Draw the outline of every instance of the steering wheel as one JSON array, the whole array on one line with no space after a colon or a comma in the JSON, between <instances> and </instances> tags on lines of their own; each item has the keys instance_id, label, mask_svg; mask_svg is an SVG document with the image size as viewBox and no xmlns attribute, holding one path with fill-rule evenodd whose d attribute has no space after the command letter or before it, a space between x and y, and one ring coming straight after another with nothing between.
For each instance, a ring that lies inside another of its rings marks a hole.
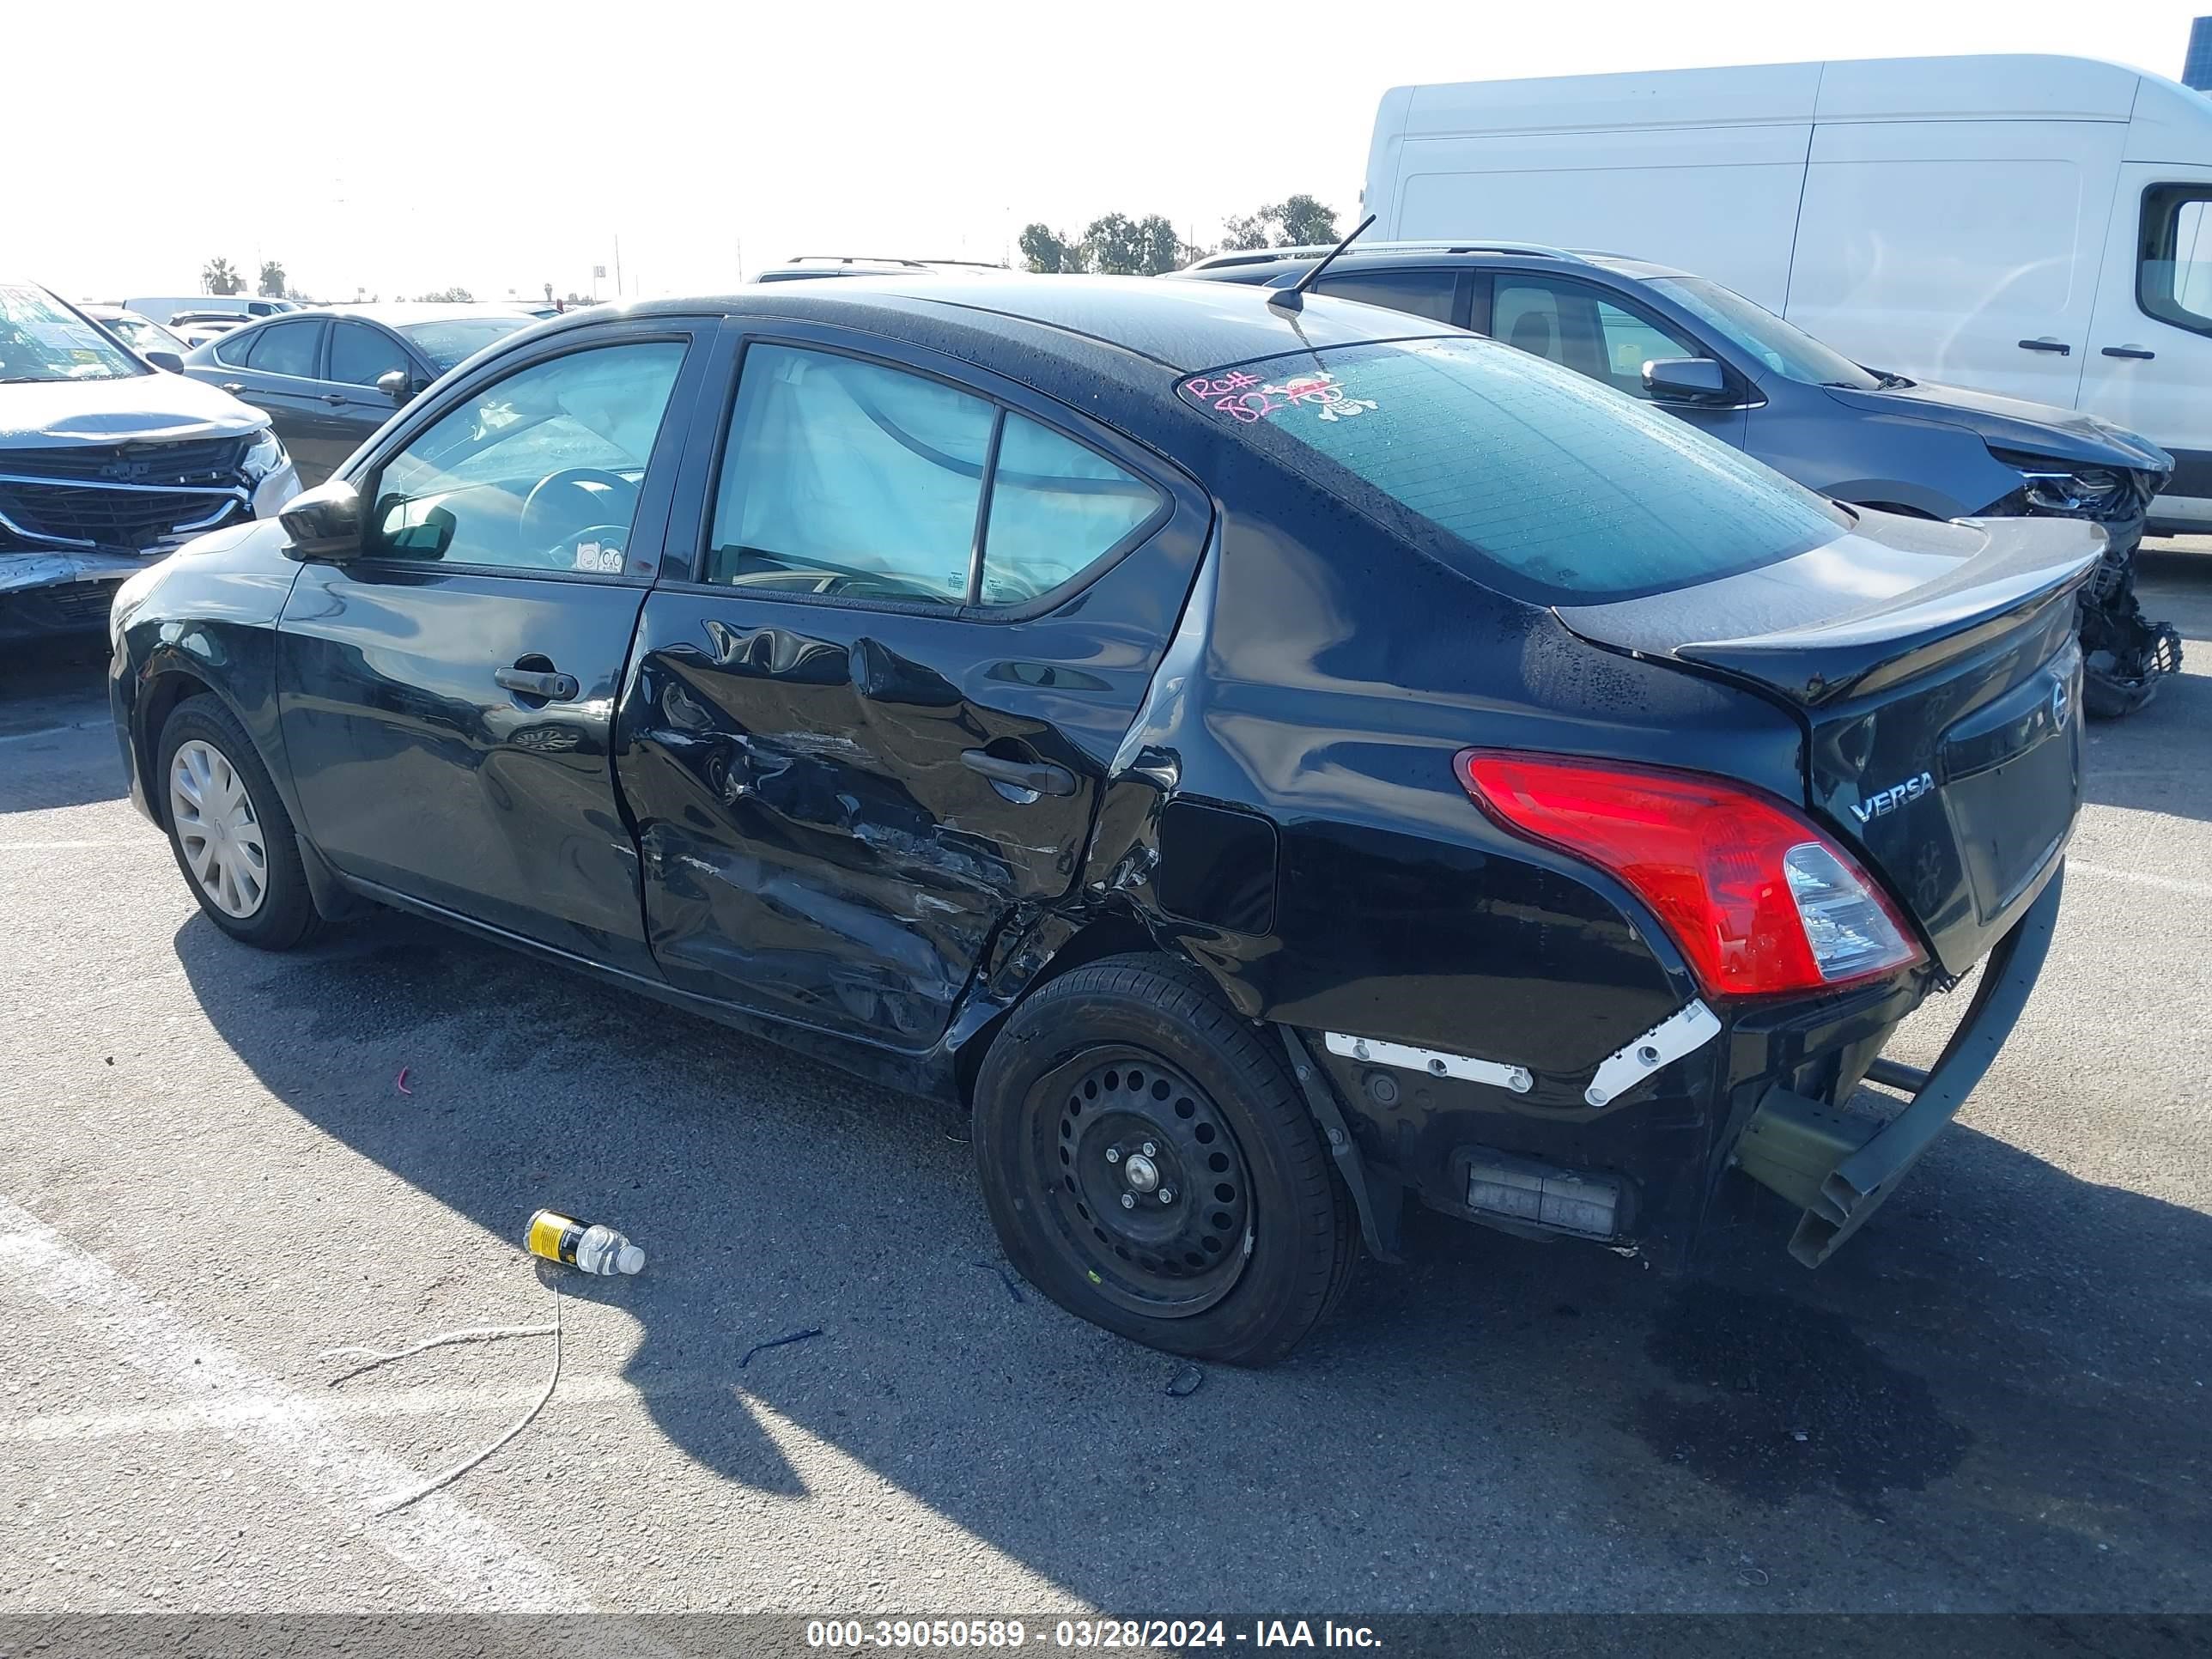
<instances>
[{"instance_id":1,"label":"steering wheel","mask_svg":"<svg viewBox=\"0 0 2212 1659\"><path fill-rule=\"evenodd\" d=\"M622 519L626 524L615 529L617 543L627 539L626 521L634 516L638 495L638 486L621 475L599 468L579 466L561 469L544 477L532 489L525 501L518 523L517 539L523 546L543 545L550 549L577 539L571 527L547 523L557 509L552 502L563 492L573 497L575 510L570 514L570 526L579 520L592 529L606 530L611 520Z\"/></svg>"}]
</instances>

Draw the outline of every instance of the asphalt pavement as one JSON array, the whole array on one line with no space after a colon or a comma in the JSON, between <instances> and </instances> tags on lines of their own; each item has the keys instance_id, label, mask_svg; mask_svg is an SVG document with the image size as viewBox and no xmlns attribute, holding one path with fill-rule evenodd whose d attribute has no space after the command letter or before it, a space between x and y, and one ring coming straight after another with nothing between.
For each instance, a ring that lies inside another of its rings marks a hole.
<instances>
[{"instance_id":1,"label":"asphalt pavement","mask_svg":"<svg viewBox=\"0 0 2212 1659\"><path fill-rule=\"evenodd\" d=\"M199 916L160 836L125 801L97 654L20 656L0 672L0 902L9 974L0 1068L0 1611L771 1610L811 1615L1301 1613L1492 1610L2212 1611L2212 1132L2204 1107L2212 964L2212 541L2146 549L2142 594L2187 637L2186 672L2135 718L2090 729L2087 793L2052 960L2015 1036L1953 1129L1865 1234L1817 1273L1796 1267L1773 1237L1737 1241L1702 1279L1674 1281L1593 1247L1534 1244L1427 1219L1412 1266L1363 1264L1340 1316L1286 1364L1261 1373L1208 1367L1196 1393L1170 1397L1177 1363L1073 1320L1011 1276L991 1237L958 1115L412 920L384 916L283 958L234 945ZM550 1404L514 1442L439 1494L389 1516L378 1505L490 1442L544 1391L553 1343L541 1335L451 1346L341 1380L349 1346L396 1349L456 1327L544 1323L559 1318L562 1368ZM622 1226L650 1258L634 1281L541 1274L518 1245L541 1205ZM1920 1015L1892 1052L1930 1058L1958 995Z\"/></svg>"}]
</instances>

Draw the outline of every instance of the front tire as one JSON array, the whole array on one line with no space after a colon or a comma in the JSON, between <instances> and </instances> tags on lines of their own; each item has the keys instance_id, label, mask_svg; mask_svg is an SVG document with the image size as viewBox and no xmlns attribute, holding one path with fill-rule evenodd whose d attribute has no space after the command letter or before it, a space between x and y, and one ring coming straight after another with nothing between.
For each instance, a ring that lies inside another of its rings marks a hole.
<instances>
[{"instance_id":1,"label":"front tire","mask_svg":"<svg viewBox=\"0 0 2212 1659\"><path fill-rule=\"evenodd\" d=\"M1223 1363L1262 1365L1281 1358L1317 1326L1344 1292L1357 1247L1351 1203L1283 1060L1190 964L1159 956L1121 956L1083 966L1050 982L1018 1008L994 1043L976 1082L973 1139L986 1202L1009 1260L1037 1288L1077 1316L1156 1349Z\"/></svg>"},{"instance_id":2,"label":"front tire","mask_svg":"<svg viewBox=\"0 0 2212 1659\"><path fill-rule=\"evenodd\" d=\"M319 921L289 813L257 751L237 719L215 696L202 694L178 704L164 724L157 748L158 775L172 849L180 871L207 917L230 937L262 949L283 951L311 936Z\"/></svg>"}]
</instances>

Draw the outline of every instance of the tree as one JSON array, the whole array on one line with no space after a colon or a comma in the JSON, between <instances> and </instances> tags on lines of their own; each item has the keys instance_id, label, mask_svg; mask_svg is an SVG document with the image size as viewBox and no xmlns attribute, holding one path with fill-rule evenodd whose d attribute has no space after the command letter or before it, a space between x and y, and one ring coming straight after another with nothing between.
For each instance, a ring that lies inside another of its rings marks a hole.
<instances>
[{"instance_id":1,"label":"tree","mask_svg":"<svg viewBox=\"0 0 2212 1659\"><path fill-rule=\"evenodd\" d=\"M473 303L473 296L470 290L459 285L427 293L416 296L416 302L440 303Z\"/></svg>"},{"instance_id":2,"label":"tree","mask_svg":"<svg viewBox=\"0 0 2212 1659\"><path fill-rule=\"evenodd\" d=\"M1179 269L1188 256L1195 252L1182 241L1170 221L1155 213L1138 222L1135 228L1141 252L1137 268L1144 275L1157 276Z\"/></svg>"},{"instance_id":3,"label":"tree","mask_svg":"<svg viewBox=\"0 0 2212 1659\"><path fill-rule=\"evenodd\" d=\"M203 286L211 295L229 296L241 293L245 287L245 279L226 258L216 258L209 261L202 271Z\"/></svg>"},{"instance_id":4,"label":"tree","mask_svg":"<svg viewBox=\"0 0 2212 1659\"><path fill-rule=\"evenodd\" d=\"M1340 240L1334 212L1309 194L1295 194L1279 203L1264 205L1250 215L1225 219L1222 251L1252 251L1274 246L1306 246L1334 243Z\"/></svg>"},{"instance_id":5,"label":"tree","mask_svg":"<svg viewBox=\"0 0 2212 1659\"><path fill-rule=\"evenodd\" d=\"M1055 234L1042 222L1036 222L1026 226L1021 233L1018 244L1030 271L1042 274L1059 273L1067 269L1068 244L1066 237Z\"/></svg>"},{"instance_id":6,"label":"tree","mask_svg":"<svg viewBox=\"0 0 2212 1659\"><path fill-rule=\"evenodd\" d=\"M1297 194L1266 210L1280 229L1279 246L1329 244L1341 240L1334 212L1310 195Z\"/></svg>"},{"instance_id":7,"label":"tree","mask_svg":"<svg viewBox=\"0 0 2212 1659\"><path fill-rule=\"evenodd\" d=\"M265 297L283 298L287 291L287 276L281 262L275 260L265 260L261 263L258 288L258 294Z\"/></svg>"},{"instance_id":8,"label":"tree","mask_svg":"<svg viewBox=\"0 0 2212 1659\"><path fill-rule=\"evenodd\" d=\"M1224 222L1224 235L1220 247L1223 252L1256 251L1269 246L1270 228L1264 210L1252 215L1230 217Z\"/></svg>"},{"instance_id":9,"label":"tree","mask_svg":"<svg viewBox=\"0 0 2212 1659\"><path fill-rule=\"evenodd\" d=\"M1092 267L1103 274L1133 275L1139 268L1146 254L1145 240L1137 223L1121 213L1113 211L1093 221L1086 229L1085 241Z\"/></svg>"}]
</instances>

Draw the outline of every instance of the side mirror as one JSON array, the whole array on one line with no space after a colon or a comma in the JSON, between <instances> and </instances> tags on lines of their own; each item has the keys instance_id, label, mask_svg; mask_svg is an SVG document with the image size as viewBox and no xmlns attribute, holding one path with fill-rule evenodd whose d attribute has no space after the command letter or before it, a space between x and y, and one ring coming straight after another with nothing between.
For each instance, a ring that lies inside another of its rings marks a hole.
<instances>
[{"instance_id":1,"label":"side mirror","mask_svg":"<svg viewBox=\"0 0 2212 1659\"><path fill-rule=\"evenodd\" d=\"M361 501L351 483L333 478L295 497L280 513L280 521L290 539L283 550L288 556L301 562L343 562L360 556L363 546L363 521Z\"/></svg>"},{"instance_id":2,"label":"side mirror","mask_svg":"<svg viewBox=\"0 0 2212 1659\"><path fill-rule=\"evenodd\" d=\"M156 369L173 374L182 374L184 369L183 358L178 354L164 349L153 349L141 354L144 361Z\"/></svg>"},{"instance_id":3,"label":"side mirror","mask_svg":"<svg viewBox=\"0 0 2212 1659\"><path fill-rule=\"evenodd\" d=\"M417 387L406 369L392 369L380 375L376 383L378 389L397 405L404 405L416 394Z\"/></svg>"},{"instance_id":4,"label":"side mirror","mask_svg":"<svg viewBox=\"0 0 2212 1659\"><path fill-rule=\"evenodd\" d=\"M1708 357L1656 359L1648 361L1642 366L1642 383L1656 399L1705 402L1724 399L1730 395L1726 372L1720 363Z\"/></svg>"}]
</instances>

